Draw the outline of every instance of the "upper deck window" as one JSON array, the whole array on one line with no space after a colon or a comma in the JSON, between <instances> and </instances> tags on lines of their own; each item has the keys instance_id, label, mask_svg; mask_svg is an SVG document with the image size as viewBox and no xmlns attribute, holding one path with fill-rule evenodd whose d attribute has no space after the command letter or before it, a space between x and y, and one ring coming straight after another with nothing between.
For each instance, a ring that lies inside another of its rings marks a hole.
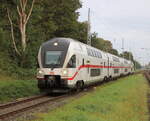
<instances>
[{"instance_id":1,"label":"upper deck window","mask_svg":"<svg viewBox=\"0 0 150 121\"><path fill-rule=\"evenodd\" d=\"M87 48L86 47L88 55L88 56L97 57L98 58L102 58L102 56L101 52L93 49Z\"/></svg>"},{"instance_id":2,"label":"upper deck window","mask_svg":"<svg viewBox=\"0 0 150 121\"><path fill-rule=\"evenodd\" d=\"M102 58L102 55L99 51L98 53L98 57L101 58Z\"/></svg>"},{"instance_id":3,"label":"upper deck window","mask_svg":"<svg viewBox=\"0 0 150 121\"><path fill-rule=\"evenodd\" d=\"M114 57L113 55L113 61L117 62L121 62L120 61L118 57Z\"/></svg>"}]
</instances>

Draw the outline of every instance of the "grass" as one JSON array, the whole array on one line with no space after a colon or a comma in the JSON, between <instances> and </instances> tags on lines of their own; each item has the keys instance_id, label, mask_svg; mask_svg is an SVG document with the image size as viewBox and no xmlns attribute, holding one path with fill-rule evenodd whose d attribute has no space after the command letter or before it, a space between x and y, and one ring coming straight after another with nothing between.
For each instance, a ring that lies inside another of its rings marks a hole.
<instances>
[{"instance_id":1,"label":"grass","mask_svg":"<svg viewBox=\"0 0 150 121\"><path fill-rule=\"evenodd\" d=\"M37 87L37 83L36 79L33 79L33 72L31 70L27 69L23 69L19 67L16 66L15 61L12 61L8 55L8 53L4 51L0 52L0 103L3 103L20 98L26 97L34 95L39 94L39 91Z\"/></svg>"},{"instance_id":2,"label":"grass","mask_svg":"<svg viewBox=\"0 0 150 121\"><path fill-rule=\"evenodd\" d=\"M107 84L105 84L97 88L96 89L95 91L84 96L79 99L77 99L66 105L60 108L56 109L51 112L45 113L41 113L35 114L35 118L36 116L38 118L32 121L148 121L148 117L147 112L148 114L147 101L147 96L148 86L146 81L144 77L140 74L136 75L135 75L120 79L119 80L115 82L111 82Z\"/></svg>"},{"instance_id":3,"label":"grass","mask_svg":"<svg viewBox=\"0 0 150 121\"><path fill-rule=\"evenodd\" d=\"M20 98L31 96L38 94L39 94L39 91L37 87L37 81L35 80L10 80L12 79L8 77L8 80L2 81L1 79L0 84L0 103L3 103L13 100Z\"/></svg>"}]
</instances>

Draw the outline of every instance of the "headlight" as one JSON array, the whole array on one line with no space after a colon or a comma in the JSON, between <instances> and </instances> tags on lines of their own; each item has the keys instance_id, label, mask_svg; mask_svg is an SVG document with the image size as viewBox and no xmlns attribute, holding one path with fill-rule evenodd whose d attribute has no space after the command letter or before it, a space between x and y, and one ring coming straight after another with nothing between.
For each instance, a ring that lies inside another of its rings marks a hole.
<instances>
[{"instance_id":1,"label":"headlight","mask_svg":"<svg viewBox=\"0 0 150 121\"><path fill-rule=\"evenodd\" d=\"M39 74L43 74L43 71L39 70L38 74L39 72Z\"/></svg>"},{"instance_id":2,"label":"headlight","mask_svg":"<svg viewBox=\"0 0 150 121\"><path fill-rule=\"evenodd\" d=\"M64 69L63 74L67 74L67 70L65 70Z\"/></svg>"},{"instance_id":3,"label":"headlight","mask_svg":"<svg viewBox=\"0 0 150 121\"><path fill-rule=\"evenodd\" d=\"M67 69L63 69L62 72L63 75L67 75L68 74L68 70Z\"/></svg>"},{"instance_id":4,"label":"headlight","mask_svg":"<svg viewBox=\"0 0 150 121\"><path fill-rule=\"evenodd\" d=\"M54 46L58 46L58 43L56 42L55 41Z\"/></svg>"},{"instance_id":5,"label":"headlight","mask_svg":"<svg viewBox=\"0 0 150 121\"><path fill-rule=\"evenodd\" d=\"M37 73L38 76L42 76L44 73L44 71L42 70L38 70Z\"/></svg>"}]
</instances>

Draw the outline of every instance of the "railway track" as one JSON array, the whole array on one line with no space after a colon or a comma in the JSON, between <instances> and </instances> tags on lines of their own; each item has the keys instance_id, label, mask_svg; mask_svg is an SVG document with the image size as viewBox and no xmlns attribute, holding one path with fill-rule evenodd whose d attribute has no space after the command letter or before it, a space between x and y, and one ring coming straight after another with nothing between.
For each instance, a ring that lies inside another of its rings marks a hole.
<instances>
[{"instance_id":1,"label":"railway track","mask_svg":"<svg viewBox=\"0 0 150 121\"><path fill-rule=\"evenodd\" d=\"M35 111L35 109L48 104L50 106L54 104L55 105L56 105L56 107L63 104L63 103L61 104L65 99L74 98L80 97L84 95L88 92L93 91L94 88L92 87L88 87L90 88L83 90L85 91L80 92L79 90L79 92L75 92L70 94L66 94L58 96L50 96L45 94L43 95L36 96L29 98L18 101L0 105L0 121L5 121L12 120L10 121L14 120L13 121L17 118L19 117L17 116L23 116L23 113L25 113L32 110L32 108L34 113ZM55 108L55 106L53 107Z\"/></svg>"},{"instance_id":2,"label":"railway track","mask_svg":"<svg viewBox=\"0 0 150 121\"><path fill-rule=\"evenodd\" d=\"M47 103L53 102L60 99L65 98L71 96L69 95L63 95L55 97L51 97L46 95L39 95L41 96L37 96L29 98L23 100L10 103L6 104L0 105L0 120L2 121L9 118L13 117L15 115L25 112L34 108L38 107Z\"/></svg>"},{"instance_id":3,"label":"railway track","mask_svg":"<svg viewBox=\"0 0 150 121\"><path fill-rule=\"evenodd\" d=\"M145 71L144 74L147 79L149 82L150 84L150 71Z\"/></svg>"},{"instance_id":4,"label":"railway track","mask_svg":"<svg viewBox=\"0 0 150 121\"><path fill-rule=\"evenodd\" d=\"M86 87L85 91L73 93L71 94L67 94L59 96L49 96L45 94L28 98L22 100L9 103L0 105L0 121L3 121L7 119L14 118L13 116L15 116L22 113L29 111L36 108L37 107L39 107L45 104L56 104L54 103L65 99L71 97L82 97L80 96L85 94L85 93L93 91L94 87L100 86L100 85L104 83L103 82L101 83L97 83L99 84L89 86L88 89Z\"/></svg>"},{"instance_id":5,"label":"railway track","mask_svg":"<svg viewBox=\"0 0 150 121\"><path fill-rule=\"evenodd\" d=\"M26 102L38 99L46 96L46 94L41 94L43 95L33 96L29 98L23 99L22 99L19 101L12 102L5 104L0 105L0 110L3 109L16 105Z\"/></svg>"}]
</instances>

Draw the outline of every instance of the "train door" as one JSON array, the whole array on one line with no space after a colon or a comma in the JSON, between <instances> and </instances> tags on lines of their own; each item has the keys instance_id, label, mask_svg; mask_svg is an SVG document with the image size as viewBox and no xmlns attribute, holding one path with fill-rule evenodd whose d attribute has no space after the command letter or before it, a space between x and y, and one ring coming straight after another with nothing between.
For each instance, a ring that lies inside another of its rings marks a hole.
<instances>
[{"instance_id":1,"label":"train door","mask_svg":"<svg viewBox=\"0 0 150 121\"><path fill-rule=\"evenodd\" d=\"M86 79L87 77L87 84L90 80L90 76L91 78L90 73L90 67L89 66L86 68L86 72L87 76ZM87 65L91 65L90 64L90 62L89 58L86 62Z\"/></svg>"},{"instance_id":2,"label":"train door","mask_svg":"<svg viewBox=\"0 0 150 121\"><path fill-rule=\"evenodd\" d=\"M68 70L68 74L70 75L67 75L71 78L73 78L73 81L75 77L76 79L75 74L77 70L77 59L76 55L72 55L72 56L69 61L67 65Z\"/></svg>"},{"instance_id":3,"label":"train door","mask_svg":"<svg viewBox=\"0 0 150 121\"><path fill-rule=\"evenodd\" d=\"M77 54L77 65L76 72L78 73L77 76L76 80L78 81L82 81L81 80L85 82L86 81L88 76L87 77L87 73L86 69L88 69L84 67L85 65L85 59L83 55L81 54Z\"/></svg>"},{"instance_id":4,"label":"train door","mask_svg":"<svg viewBox=\"0 0 150 121\"><path fill-rule=\"evenodd\" d=\"M80 62L80 69L81 67L80 72L80 80L86 81L86 68L84 68L85 62L84 56L83 58L82 56L79 58Z\"/></svg>"},{"instance_id":5,"label":"train door","mask_svg":"<svg viewBox=\"0 0 150 121\"><path fill-rule=\"evenodd\" d=\"M107 77L109 77L110 73L110 60L108 56L107 59L108 57L107 66Z\"/></svg>"}]
</instances>

